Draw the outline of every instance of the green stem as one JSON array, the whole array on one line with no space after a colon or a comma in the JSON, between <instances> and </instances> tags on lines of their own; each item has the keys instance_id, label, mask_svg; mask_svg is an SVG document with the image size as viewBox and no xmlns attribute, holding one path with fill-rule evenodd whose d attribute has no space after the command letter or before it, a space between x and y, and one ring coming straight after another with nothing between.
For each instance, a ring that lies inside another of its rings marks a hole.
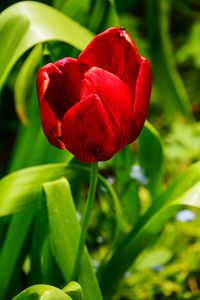
<instances>
[{"instance_id":1,"label":"green stem","mask_svg":"<svg viewBox=\"0 0 200 300\"><path fill-rule=\"evenodd\" d=\"M80 264L86 238L87 231L92 210L95 196L97 182L98 168L98 162L91 164L91 168L90 181L89 189L86 206L85 209L81 225L82 225L82 228L79 243L78 249L75 262L74 269L72 277L72 280L75 280L77 278L80 267Z\"/></svg>"}]
</instances>

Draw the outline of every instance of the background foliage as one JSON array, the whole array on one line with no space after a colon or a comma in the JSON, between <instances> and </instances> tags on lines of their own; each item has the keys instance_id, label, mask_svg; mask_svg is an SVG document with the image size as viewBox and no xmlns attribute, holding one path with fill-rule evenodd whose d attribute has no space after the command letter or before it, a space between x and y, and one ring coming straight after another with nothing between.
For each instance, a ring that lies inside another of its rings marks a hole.
<instances>
[{"instance_id":1,"label":"background foliage","mask_svg":"<svg viewBox=\"0 0 200 300\"><path fill-rule=\"evenodd\" d=\"M112 299L116 300L149 299L200 299L200 275L200 225L200 165L199 161L200 137L200 91L199 87L200 77L200 5L198 0L125 0L82 0L23 1L3 0L0 4L0 121L0 232L0 300L9 299L16 296L15 300L28 299L32 293L38 299L83 299L91 300ZM70 282L80 233L80 222L88 189L89 175L89 166L81 164L66 151L61 151L48 144L42 133L35 90L35 78L38 68L45 63L67 56L76 57L92 38L96 34L109 27L122 25L125 27L136 43L140 54L151 60L153 75L153 89L147 122L138 140L124 149L109 161L100 163L100 172L95 202L79 276L77 280L79 284Z\"/></svg>"}]
</instances>

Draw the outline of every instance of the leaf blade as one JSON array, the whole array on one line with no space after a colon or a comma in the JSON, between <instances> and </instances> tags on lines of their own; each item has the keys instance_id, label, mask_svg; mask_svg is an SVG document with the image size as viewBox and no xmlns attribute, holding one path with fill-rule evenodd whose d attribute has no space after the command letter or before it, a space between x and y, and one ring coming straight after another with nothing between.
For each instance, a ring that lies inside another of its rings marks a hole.
<instances>
[{"instance_id":1,"label":"leaf blade","mask_svg":"<svg viewBox=\"0 0 200 300\"><path fill-rule=\"evenodd\" d=\"M28 288L23 291L12 299L15 300L24 300L28 299L43 300L47 299L50 300L55 300L53 299L62 300L72 300L65 292L55 287L48 285L44 285L40 284L42 285L35 285Z\"/></svg>"},{"instance_id":2,"label":"leaf blade","mask_svg":"<svg viewBox=\"0 0 200 300\"><path fill-rule=\"evenodd\" d=\"M80 228L76 214L75 206L73 201L69 184L65 177L53 182L45 183L43 186L47 201L47 205L49 218L50 234L50 239L54 256L67 282L70 280L73 270L78 246L78 242L80 234ZM98 285L94 272L92 269L86 249L85 250L82 257L80 271L78 279L83 290L84 297L89 300L102 300L101 294Z\"/></svg>"},{"instance_id":3,"label":"leaf blade","mask_svg":"<svg viewBox=\"0 0 200 300\"><path fill-rule=\"evenodd\" d=\"M200 161L192 166L174 182L169 187L169 188L158 197L149 210L141 219L136 228L132 231L128 235L117 248L110 260L104 268L101 274L99 274L100 278L100 282L105 299L109 299L114 292L115 289L118 282L126 270L131 266L138 255L144 249L156 238L158 234L165 224L177 211L180 208L184 205L188 205L200 209ZM118 261L123 261L123 264L119 265Z\"/></svg>"},{"instance_id":4,"label":"leaf blade","mask_svg":"<svg viewBox=\"0 0 200 300\"><path fill-rule=\"evenodd\" d=\"M93 36L88 30L50 6L38 2L28 1L22 1L11 6L2 12L0 22L0 48L4 50L4 54L0 58L0 86L2 86L8 74L15 63L23 53L35 45L46 41L57 40L68 43L78 49L82 50L91 39ZM8 39L8 35L10 38L10 33L12 33L12 39Z\"/></svg>"}]
</instances>

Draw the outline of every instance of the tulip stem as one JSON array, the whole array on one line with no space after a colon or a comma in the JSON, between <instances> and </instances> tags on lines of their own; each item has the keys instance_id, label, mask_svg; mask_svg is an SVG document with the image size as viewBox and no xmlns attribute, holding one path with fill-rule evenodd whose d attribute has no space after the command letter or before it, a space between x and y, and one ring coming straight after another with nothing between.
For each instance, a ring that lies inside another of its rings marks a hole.
<instances>
[{"instance_id":1,"label":"tulip stem","mask_svg":"<svg viewBox=\"0 0 200 300\"><path fill-rule=\"evenodd\" d=\"M73 280L77 279L80 267L81 259L85 243L87 231L92 210L94 201L97 183L98 169L98 162L96 162L91 164L90 182L86 205L84 213L81 224L81 231L77 253L73 272L72 279Z\"/></svg>"}]
</instances>

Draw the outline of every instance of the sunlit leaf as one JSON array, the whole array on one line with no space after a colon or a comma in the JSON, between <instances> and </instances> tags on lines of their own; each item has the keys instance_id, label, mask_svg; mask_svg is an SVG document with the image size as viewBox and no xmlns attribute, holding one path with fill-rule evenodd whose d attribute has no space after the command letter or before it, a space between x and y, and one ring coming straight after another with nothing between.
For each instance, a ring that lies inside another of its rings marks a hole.
<instances>
[{"instance_id":1,"label":"sunlit leaf","mask_svg":"<svg viewBox=\"0 0 200 300\"><path fill-rule=\"evenodd\" d=\"M109 299L113 293L119 280L127 269L132 265L138 254L150 244L152 243L166 223L177 211L179 209L185 205L200 209L200 163L197 163L192 166L173 183L170 185L168 189L159 196L149 210L141 219L138 225L122 242L117 248L110 260L105 266L100 276L100 280L103 293L105 299ZM119 264L119 260L124 263Z\"/></svg>"},{"instance_id":2,"label":"sunlit leaf","mask_svg":"<svg viewBox=\"0 0 200 300\"><path fill-rule=\"evenodd\" d=\"M200 68L200 59L199 55L200 49L200 42L199 38L200 34L200 24L199 20L195 22L194 22L192 26L191 25L191 30L189 34L189 36L187 36L186 41L184 38L184 43L178 50L176 55L179 63L183 63L191 58L193 59L194 63L197 68Z\"/></svg>"},{"instance_id":3,"label":"sunlit leaf","mask_svg":"<svg viewBox=\"0 0 200 300\"><path fill-rule=\"evenodd\" d=\"M41 192L41 188L43 183L50 180L54 180L63 176L66 176L71 183L77 176L81 179L83 183L88 180L89 176L90 168L84 167L77 165L72 165L67 166L70 160L66 163L48 164L47 165L28 168L14 172L6 176L0 180L0 191L1 195L0 204L0 216L10 214L34 206ZM122 222L122 217L119 199L118 198L113 188L102 176L98 176L99 183L100 183L105 187L109 194L113 202L113 206L116 216L118 222L118 226L120 227ZM120 228L117 228L116 235L120 229Z\"/></svg>"},{"instance_id":4,"label":"sunlit leaf","mask_svg":"<svg viewBox=\"0 0 200 300\"><path fill-rule=\"evenodd\" d=\"M48 285L36 285L31 287L30 287L23 291L15 297L14 296L13 300L37 300L72 300L65 292L55 287Z\"/></svg>"},{"instance_id":5,"label":"sunlit leaf","mask_svg":"<svg viewBox=\"0 0 200 300\"><path fill-rule=\"evenodd\" d=\"M15 172L3 178L0 182L0 189L1 193L0 206L0 216L18 211L33 206L41 192L41 187L43 183L47 181L56 179L62 176L72 177L74 172L71 168L70 172L66 167L66 164L55 164L29 168Z\"/></svg>"},{"instance_id":6,"label":"sunlit leaf","mask_svg":"<svg viewBox=\"0 0 200 300\"><path fill-rule=\"evenodd\" d=\"M154 249L151 249L141 254L136 261L134 265L134 270L142 270L146 269L151 268L162 266L166 263L171 259L173 255L172 251L166 248L162 247Z\"/></svg>"},{"instance_id":7,"label":"sunlit leaf","mask_svg":"<svg viewBox=\"0 0 200 300\"><path fill-rule=\"evenodd\" d=\"M63 290L64 291L74 300L83 300L83 294L81 286L76 282L74 281L72 281L68 283L67 286L64 287Z\"/></svg>"},{"instance_id":8,"label":"sunlit leaf","mask_svg":"<svg viewBox=\"0 0 200 300\"><path fill-rule=\"evenodd\" d=\"M0 87L3 84L8 74L15 63L23 53L36 44L47 41L54 40L65 42L81 50L93 37L89 31L71 19L49 6L38 2L28 1L22 1L11 6L2 12L0 20L0 46L1 50L0 63Z\"/></svg>"},{"instance_id":9,"label":"sunlit leaf","mask_svg":"<svg viewBox=\"0 0 200 300\"><path fill-rule=\"evenodd\" d=\"M46 197L48 210L50 231L50 236L53 253L56 261L61 270L66 281L70 280L72 275L78 247L78 243L80 235L80 228L68 181L64 178L53 182L44 183L43 185ZM89 260L86 249L85 250L82 257L78 279L79 282L83 290L84 297L89 300L102 300L101 295L95 275Z\"/></svg>"}]
</instances>

